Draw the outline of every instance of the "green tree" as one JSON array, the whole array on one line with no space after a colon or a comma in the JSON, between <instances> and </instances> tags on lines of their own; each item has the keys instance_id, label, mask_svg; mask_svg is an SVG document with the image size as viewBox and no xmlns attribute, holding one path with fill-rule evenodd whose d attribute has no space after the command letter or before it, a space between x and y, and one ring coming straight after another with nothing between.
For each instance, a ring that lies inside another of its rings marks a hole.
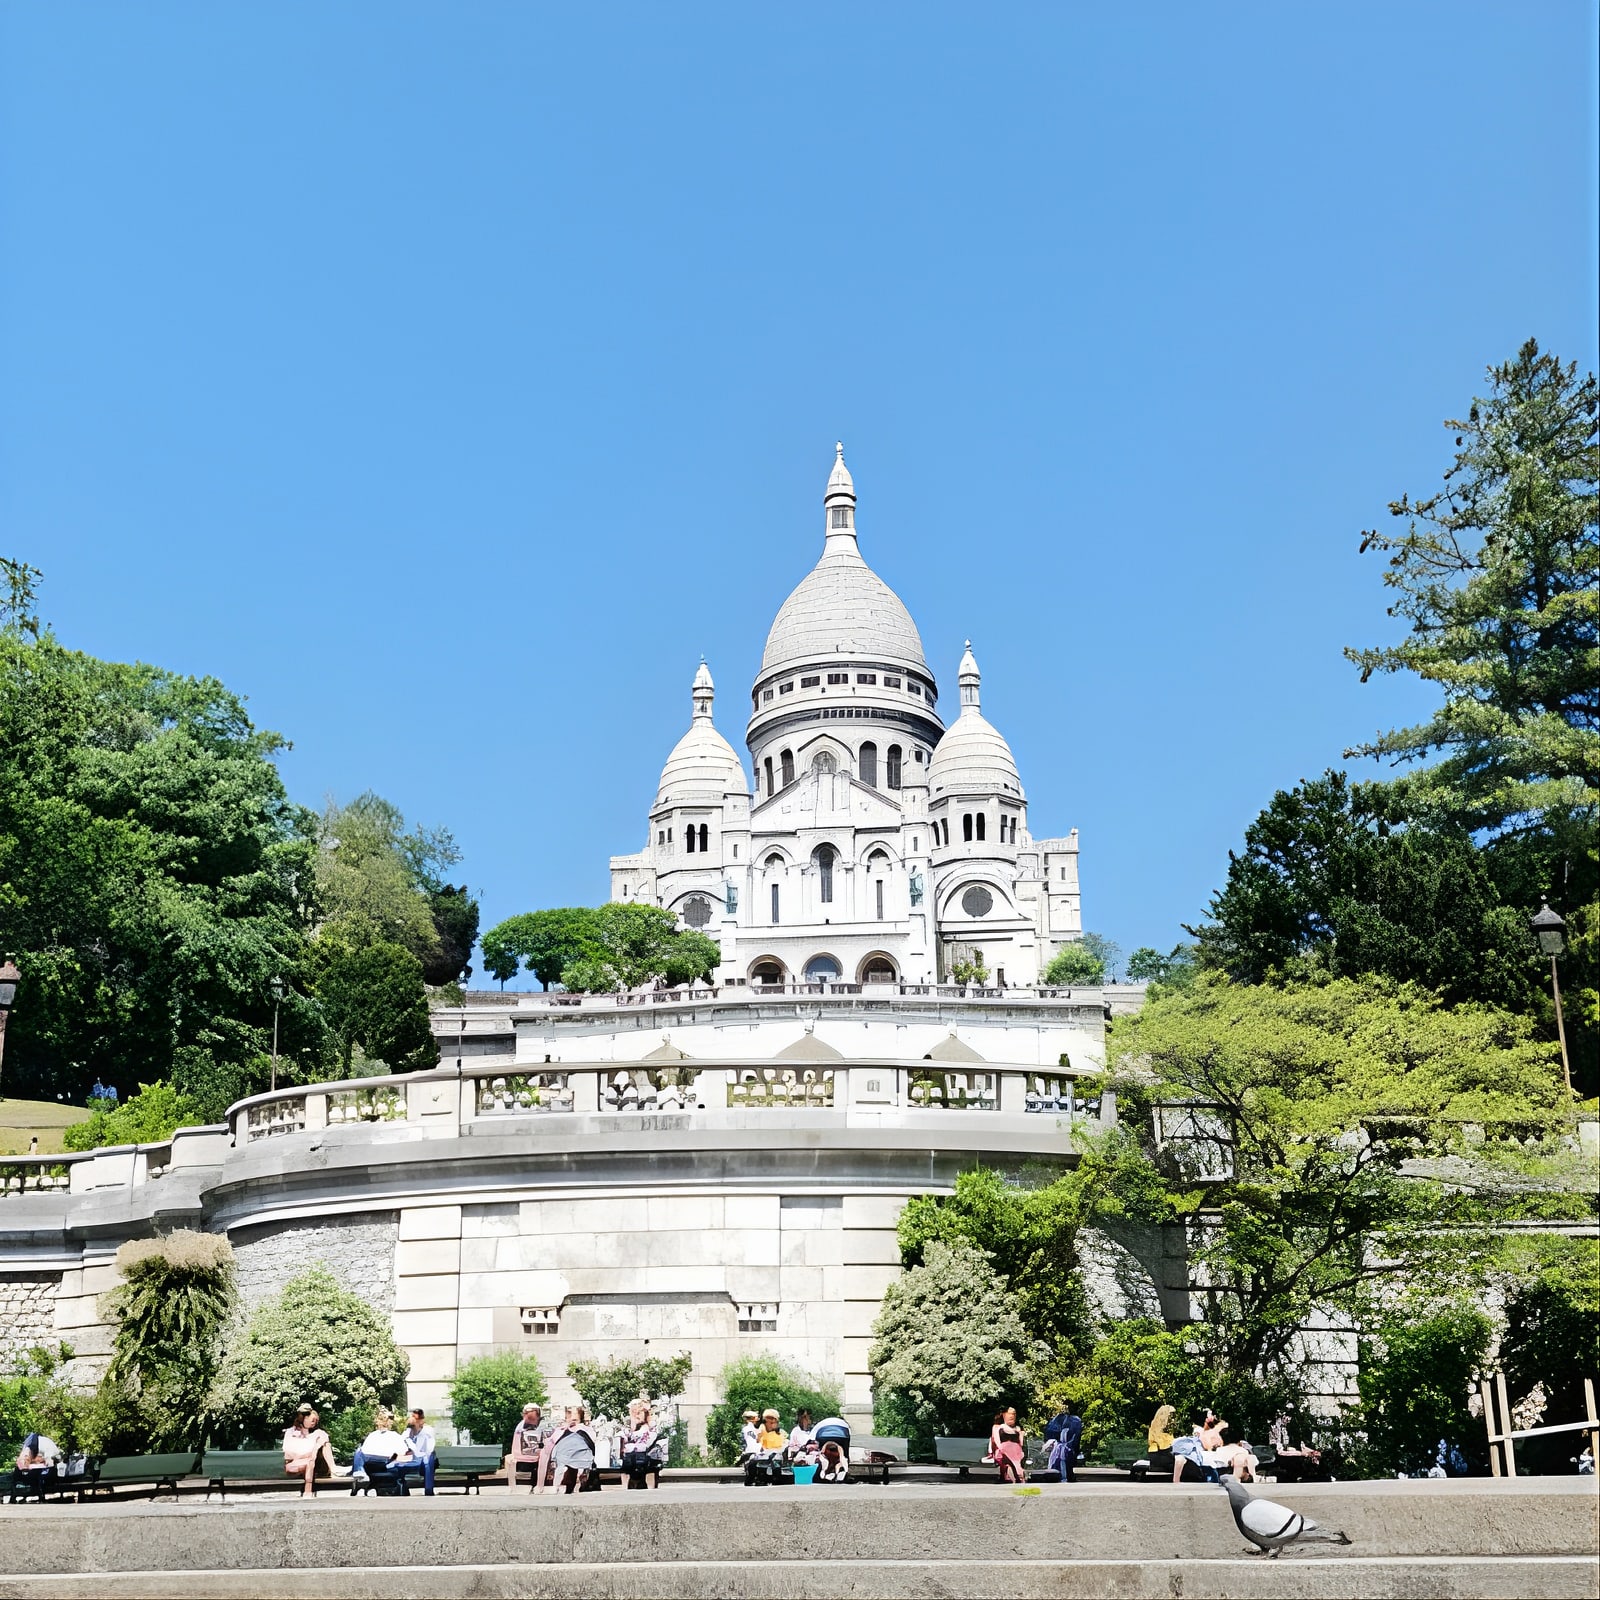
<instances>
[{"instance_id":1,"label":"green tree","mask_svg":"<svg viewBox=\"0 0 1600 1600\"><path fill-rule=\"evenodd\" d=\"M1054 956L1045 969L1042 980L1049 985L1072 986L1091 986L1105 982L1105 967L1103 959L1082 942L1074 942L1066 945Z\"/></svg>"},{"instance_id":2,"label":"green tree","mask_svg":"<svg viewBox=\"0 0 1600 1600\"><path fill-rule=\"evenodd\" d=\"M1355 1459L1364 1474L1387 1477L1399 1471L1416 1474L1434 1464L1439 1440L1445 1440L1473 1459L1485 1454L1483 1422L1472 1417L1467 1405L1474 1375L1484 1363L1492 1331L1488 1318L1475 1308L1458 1307L1428 1316L1386 1319L1360 1341L1358 1383L1360 1396L1359 1425L1366 1438Z\"/></svg>"},{"instance_id":3,"label":"green tree","mask_svg":"<svg viewBox=\"0 0 1600 1600\"><path fill-rule=\"evenodd\" d=\"M226 1350L216 1384L216 1436L221 1440L265 1446L277 1442L301 1402L311 1403L325 1417L376 1404L403 1405L409 1359L396 1345L389 1322L357 1295L341 1287L325 1267L314 1266L288 1283L280 1295L259 1306Z\"/></svg>"},{"instance_id":4,"label":"green tree","mask_svg":"<svg viewBox=\"0 0 1600 1600\"><path fill-rule=\"evenodd\" d=\"M0 1451L14 1457L27 1433L37 1430L44 1431L40 1419L40 1408L59 1366L72 1359L71 1347L60 1345L54 1348L43 1346L34 1347L11 1359L8 1370L0 1373ZM70 1448L70 1442L53 1433L51 1437L65 1449Z\"/></svg>"},{"instance_id":5,"label":"green tree","mask_svg":"<svg viewBox=\"0 0 1600 1600\"><path fill-rule=\"evenodd\" d=\"M353 949L319 938L316 994L336 1044L343 1071L349 1074L357 1047L369 1061L381 1062L395 1073L428 1068L438 1063L438 1049L429 1020L420 960L410 951L385 941Z\"/></svg>"},{"instance_id":6,"label":"green tree","mask_svg":"<svg viewBox=\"0 0 1600 1600\"><path fill-rule=\"evenodd\" d=\"M1462 1245L1457 1229L1494 1219L1494 1187L1525 1158L1521 1141L1564 1129L1563 1092L1553 1047L1534 1038L1532 1019L1483 1006L1444 1007L1428 992L1370 977L1290 990L1241 986L1211 977L1114 1023L1109 1055L1125 1121L1141 1129L1173 1218L1206 1218L1192 1233L1192 1255L1209 1286L1209 1344L1222 1364L1247 1374L1281 1370L1295 1331L1320 1309L1362 1318L1374 1283L1397 1276L1417 1282L1459 1275ZM1430 1164L1448 1155L1468 1164L1473 1183L1432 1181Z\"/></svg>"},{"instance_id":7,"label":"green tree","mask_svg":"<svg viewBox=\"0 0 1600 1600\"><path fill-rule=\"evenodd\" d=\"M1081 939L1082 946L1099 959L1109 981L1115 982L1122 955L1121 946L1104 935L1090 931L1082 934Z\"/></svg>"},{"instance_id":8,"label":"green tree","mask_svg":"<svg viewBox=\"0 0 1600 1600\"><path fill-rule=\"evenodd\" d=\"M712 938L692 930L679 930L674 914L661 908L633 902L610 902L596 910L580 955L563 969L562 981L567 988L585 993L642 987L661 979L674 986L708 977L721 962L720 948Z\"/></svg>"},{"instance_id":9,"label":"green tree","mask_svg":"<svg viewBox=\"0 0 1600 1600\"><path fill-rule=\"evenodd\" d=\"M1211 899L1208 922L1195 930L1202 963L1244 983L1279 982L1298 977L1376 973L1436 990L1450 1000L1475 1000L1525 1011L1536 1005L1534 949L1522 912L1503 904L1483 851L1457 828L1405 821L1387 785L1351 785L1342 772L1332 772L1277 795L1246 831L1244 854L1231 854L1225 887Z\"/></svg>"},{"instance_id":10,"label":"green tree","mask_svg":"<svg viewBox=\"0 0 1600 1600\"><path fill-rule=\"evenodd\" d=\"M694 1362L691 1355L682 1351L677 1356L665 1359L648 1357L636 1362L623 1358L607 1363L576 1362L568 1364L567 1375L592 1416L619 1421L627 1416L629 1403L643 1395L653 1400L672 1400L682 1395Z\"/></svg>"},{"instance_id":11,"label":"green tree","mask_svg":"<svg viewBox=\"0 0 1600 1600\"><path fill-rule=\"evenodd\" d=\"M451 1414L454 1426L477 1444L497 1443L509 1450L512 1435L526 1404L534 1403L544 1407L548 1402L547 1385L536 1357L508 1350L469 1359L459 1365L449 1387Z\"/></svg>"},{"instance_id":12,"label":"green tree","mask_svg":"<svg viewBox=\"0 0 1600 1600\"><path fill-rule=\"evenodd\" d=\"M179 1127L199 1125L204 1121L199 1104L192 1098L181 1093L168 1083L140 1084L139 1092L109 1109L98 1102L84 1121L70 1125L62 1136L65 1150L84 1151L113 1145L162 1143Z\"/></svg>"},{"instance_id":13,"label":"green tree","mask_svg":"<svg viewBox=\"0 0 1600 1600\"><path fill-rule=\"evenodd\" d=\"M1034 1364L1040 1352L1025 1327L1015 1299L984 1253L966 1242L927 1244L923 1261L888 1286L874 1328L868 1360L876 1399L895 1420L903 1419L912 1436L923 1440L934 1434L987 1435L994 1411L1009 1403L1025 1409L1031 1395Z\"/></svg>"},{"instance_id":14,"label":"green tree","mask_svg":"<svg viewBox=\"0 0 1600 1600\"><path fill-rule=\"evenodd\" d=\"M802 1408L810 1410L816 1421L839 1412L840 1390L829 1380L811 1375L769 1353L760 1353L738 1359L725 1366L721 1375L722 1399L709 1411L706 1421L707 1445L713 1464L732 1465L738 1461L742 1442L742 1413L747 1410L777 1409L785 1427L792 1426L795 1415Z\"/></svg>"},{"instance_id":15,"label":"green tree","mask_svg":"<svg viewBox=\"0 0 1600 1600\"><path fill-rule=\"evenodd\" d=\"M551 909L516 915L499 922L482 936L482 947L487 970L503 984L522 967L536 977L547 991L553 983L559 983L566 967L580 958L591 941L595 915L593 908L575 907Z\"/></svg>"},{"instance_id":16,"label":"green tree","mask_svg":"<svg viewBox=\"0 0 1600 1600\"><path fill-rule=\"evenodd\" d=\"M1166 976L1169 966L1168 958L1152 947L1142 946L1133 950L1128 958L1127 975L1130 982L1144 982L1157 981Z\"/></svg>"},{"instance_id":17,"label":"green tree","mask_svg":"<svg viewBox=\"0 0 1600 1600\"><path fill-rule=\"evenodd\" d=\"M112 1355L103 1382L125 1388L145 1404L151 1430L148 1446L158 1451L200 1448L206 1440L209 1395L217 1372L222 1339L235 1299L233 1251L226 1237L180 1229L167 1235L123 1243L115 1259L122 1280L103 1300L114 1329Z\"/></svg>"}]
</instances>

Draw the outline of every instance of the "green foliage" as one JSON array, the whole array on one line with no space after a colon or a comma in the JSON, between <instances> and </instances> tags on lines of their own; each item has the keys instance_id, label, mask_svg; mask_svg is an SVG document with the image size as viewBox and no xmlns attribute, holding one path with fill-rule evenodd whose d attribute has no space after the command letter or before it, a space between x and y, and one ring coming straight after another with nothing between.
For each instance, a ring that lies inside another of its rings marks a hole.
<instances>
[{"instance_id":1,"label":"green foliage","mask_svg":"<svg viewBox=\"0 0 1600 1600\"><path fill-rule=\"evenodd\" d=\"M312 916L313 851L310 817L289 803L273 759L283 740L253 727L240 700L214 680L188 678L150 667L105 662L61 647L49 633L0 628L0 943L27 974L27 1001L9 1019L5 1067L12 1093L81 1103L96 1076L121 1088L168 1078L197 1099L206 1118L221 1111L209 1082L220 1073L231 1087L270 1046L272 974L298 964Z\"/></svg>"},{"instance_id":2,"label":"green foliage","mask_svg":"<svg viewBox=\"0 0 1600 1600\"><path fill-rule=\"evenodd\" d=\"M426 983L434 987L455 984L463 971L470 971L469 962L478 932L480 915L478 903L469 893L466 885L454 886L446 884L428 892L428 904L439 942L438 954L432 961L424 963L423 976Z\"/></svg>"},{"instance_id":3,"label":"green foliage","mask_svg":"<svg viewBox=\"0 0 1600 1600\"><path fill-rule=\"evenodd\" d=\"M1040 1352L1023 1323L1015 1299L984 1253L965 1241L949 1243L928 1241L922 1262L889 1286L874 1326L869 1361L875 1392L896 1415L905 1419L910 1436L924 1442L931 1434L986 1435L995 1411L1008 1403L1025 1408L1032 1390L1032 1368Z\"/></svg>"},{"instance_id":4,"label":"green foliage","mask_svg":"<svg viewBox=\"0 0 1600 1600\"><path fill-rule=\"evenodd\" d=\"M777 1409L785 1428L790 1427L798 1410L807 1408L817 1420L837 1413L841 1402L838 1388L828 1379L812 1376L770 1354L758 1353L730 1362L721 1373L722 1398L706 1418L707 1449L714 1465L735 1465L741 1449L742 1413L747 1410Z\"/></svg>"},{"instance_id":5,"label":"green foliage","mask_svg":"<svg viewBox=\"0 0 1600 1600\"><path fill-rule=\"evenodd\" d=\"M222 1336L233 1306L235 1294L233 1252L226 1237L180 1229L162 1237L129 1241L119 1248L115 1261L122 1280L104 1299L102 1308L116 1331L105 1381L149 1402L153 1425L150 1447L158 1451L200 1447L206 1439L208 1399L216 1374Z\"/></svg>"},{"instance_id":6,"label":"green foliage","mask_svg":"<svg viewBox=\"0 0 1600 1600\"><path fill-rule=\"evenodd\" d=\"M985 984L988 978L989 971L981 948L963 946L956 949L950 970L951 978L958 984Z\"/></svg>"},{"instance_id":7,"label":"green foliage","mask_svg":"<svg viewBox=\"0 0 1600 1600\"><path fill-rule=\"evenodd\" d=\"M1181 992L1189 987L1198 975L1195 944L1178 943L1165 956L1151 947L1139 947L1128 959L1127 975L1129 982L1144 982L1150 985L1148 998L1156 998L1165 993Z\"/></svg>"},{"instance_id":8,"label":"green foliage","mask_svg":"<svg viewBox=\"0 0 1600 1600\"><path fill-rule=\"evenodd\" d=\"M1143 946L1134 949L1128 958L1127 975L1130 982L1145 982L1158 981L1166 975L1168 968L1168 959L1153 947Z\"/></svg>"},{"instance_id":9,"label":"green foliage","mask_svg":"<svg viewBox=\"0 0 1600 1600\"><path fill-rule=\"evenodd\" d=\"M1193 1259L1211 1285L1208 1337L1217 1362L1244 1373L1279 1370L1294 1332L1319 1307L1361 1315L1370 1286L1396 1272L1416 1282L1431 1272L1448 1277L1459 1268L1459 1227L1494 1219L1492 1182L1513 1179L1524 1153L1515 1140L1563 1129L1561 1085L1553 1048L1534 1040L1531 1020L1479 1005L1446 1008L1424 991L1368 978L1293 990L1250 988L1210 978L1114 1023L1110 1051L1125 1120L1142 1127L1174 1218L1205 1209L1212 1224L1198 1236ZM1192 1102L1202 1107L1196 1136L1157 1142L1150 1119L1157 1103ZM1431 1182L1414 1164L1449 1156L1472 1165L1480 1184Z\"/></svg>"},{"instance_id":10,"label":"green foliage","mask_svg":"<svg viewBox=\"0 0 1600 1600\"><path fill-rule=\"evenodd\" d=\"M164 1143L177 1128L202 1123L199 1104L167 1083L141 1084L137 1093L108 1110L98 1103L85 1121L68 1126L62 1137L67 1151L86 1151L107 1146Z\"/></svg>"},{"instance_id":11,"label":"green foliage","mask_svg":"<svg viewBox=\"0 0 1600 1600\"><path fill-rule=\"evenodd\" d=\"M1246 831L1244 854L1231 854L1226 886L1211 900L1208 923L1195 930L1203 963L1243 983L1257 983L1318 975L1347 976L1375 973L1434 989L1450 1001L1478 1001L1524 1012L1534 1005L1538 971L1524 913L1503 903L1484 852L1459 829L1405 821L1392 792L1381 784L1350 785L1342 772L1331 772L1277 795Z\"/></svg>"},{"instance_id":12,"label":"green foliage","mask_svg":"<svg viewBox=\"0 0 1600 1600\"><path fill-rule=\"evenodd\" d=\"M509 1449L512 1434L527 1403L536 1403L543 1407L548 1403L548 1391L537 1358L509 1350L473 1358L459 1365L449 1388L452 1420L458 1432L468 1433L474 1443L499 1443Z\"/></svg>"},{"instance_id":13,"label":"green foliage","mask_svg":"<svg viewBox=\"0 0 1600 1600\"><path fill-rule=\"evenodd\" d=\"M1386 1320L1360 1342L1358 1423L1366 1438L1354 1454L1354 1463L1364 1475L1388 1477L1399 1471L1415 1473L1433 1465L1441 1438L1458 1447L1472 1460L1486 1452L1484 1423L1470 1415L1468 1401L1474 1373L1483 1365L1492 1332L1489 1320L1477 1309L1457 1307L1428 1316Z\"/></svg>"},{"instance_id":14,"label":"green foliage","mask_svg":"<svg viewBox=\"0 0 1600 1600\"><path fill-rule=\"evenodd\" d=\"M682 1395L693 1364L692 1355L683 1352L669 1359L647 1358L637 1362L621 1359L608 1363L573 1362L568 1365L567 1375L592 1416L619 1421L627 1417L629 1403L643 1395L653 1400L674 1399Z\"/></svg>"},{"instance_id":15,"label":"green foliage","mask_svg":"<svg viewBox=\"0 0 1600 1600\"><path fill-rule=\"evenodd\" d=\"M230 1340L216 1384L216 1437L229 1443L272 1444L291 1423L298 1403L310 1403L326 1418L357 1407L403 1404L408 1358L396 1345L388 1321L355 1294L343 1289L324 1267L317 1266L290 1281L279 1296L258 1307L243 1333Z\"/></svg>"},{"instance_id":16,"label":"green foliage","mask_svg":"<svg viewBox=\"0 0 1600 1600\"><path fill-rule=\"evenodd\" d=\"M52 1377L58 1366L72 1358L71 1348L61 1345L53 1349L42 1346L32 1348L15 1360L10 1370L0 1377L0 1456L9 1453L13 1457L28 1433L41 1427L38 1417L40 1403L50 1387ZM68 1442L52 1432L50 1436L64 1448L68 1448Z\"/></svg>"},{"instance_id":17,"label":"green foliage","mask_svg":"<svg viewBox=\"0 0 1600 1600\"><path fill-rule=\"evenodd\" d=\"M0 632L37 638L40 630L40 623L35 607L38 583L43 576L40 570L14 558L0 556Z\"/></svg>"},{"instance_id":18,"label":"green foliage","mask_svg":"<svg viewBox=\"0 0 1600 1600\"><path fill-rule=\"evenodd\" d=\"M1068 986L1091 986L1105 982L1105 968L1103 960L1083 943L1074 942L1066 945L1048 963L1043 975L1043 982L1049 985Z\"/></svg>"},{"instance_id":19,"label":"green foliage","mask_svg":"<svg viewBox=\"0 0 1600 1600\"><path fill-rule=\"evenodd\" d=\"M1081 936L1081 944L1089 953L1097 958L1107 976L1107 981L1113 982L1117 981L1117 970L1122 958L1121 946L1104 935L1087 930Z\"/></svg>"},{"instance_id":20,"label":"green foliage","mask_svg":"<svg viewBox=\"0 0 1600 1600\"><path fill-rule=\"evenodd\" d=\"M550 909L517 915L501 921L483 935L482 948L487 971L503 983L522 968L533 974L547 991L553 983L560 983L566 967L583 955L591 937L596 912L590 907Z\"/></svg>"},{"instance_id":21,"label":"green foliage","mask_svg":"<svg viewBox=\"0 0 1600 1600\"><path fill-rule=\"evenodd\" d=\"M662 979L672 986L706 978L721 963L720 947L710 937L692 930L679 930L675 914L658 907L630 902L611 902L595 910L579 956L564 968L561 981L569 989L581 992L603 992L619 988L638 988Z\"/></svg>"},{"instance_id":22,"label":"green foliage","mask_svg":"<svg viewBox=\"0 0 1600 1600\"><path fill-rule=\"evenodd\" d=\"M368 1061L381 1061L393 1073L429 1068L437 1063L439 1052L430 1023L419 957L394 943L379 942L357 947L343 945L326 936L318 941L316 993L346 1076L350 1071L358 1047Z\"/></svg>"},{"instance_id":23,"label":"green foliage","mask_svg":"<svg viewBox=\"0 0 1600 1600\"><path fill-rule=\"evenodd\" d=\"M329 1437L329 1443L336 1459L340 1457L350 1459L373 1428L376 1405L363 1404L347 1408L330 1417L321 1418L321 1424Z\"/></svg>"}]
</instances>

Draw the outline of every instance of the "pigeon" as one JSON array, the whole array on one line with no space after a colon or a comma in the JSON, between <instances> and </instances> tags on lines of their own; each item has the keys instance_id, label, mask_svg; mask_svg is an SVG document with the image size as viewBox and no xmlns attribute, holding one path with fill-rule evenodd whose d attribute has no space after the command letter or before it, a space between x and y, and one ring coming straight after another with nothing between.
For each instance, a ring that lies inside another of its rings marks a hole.
<instances>
[{"instance_id":1,"label":"pigeon","mask_svg":"<svg viewBox=\"0 0 1600 1600\"><path fill-rule=\"evenodd\" d=\"M1228 1497L1235 1522L1240 1532L1273 1559L1283 1548L1299 1542L1318 1541L1347 1545L1352 1542L1342 1531L1322 1529L1315 1521L1273 1501L1253 1497L1241 1483L1225 1478L1220 1481Z\"/></svg>"}]
</instances>

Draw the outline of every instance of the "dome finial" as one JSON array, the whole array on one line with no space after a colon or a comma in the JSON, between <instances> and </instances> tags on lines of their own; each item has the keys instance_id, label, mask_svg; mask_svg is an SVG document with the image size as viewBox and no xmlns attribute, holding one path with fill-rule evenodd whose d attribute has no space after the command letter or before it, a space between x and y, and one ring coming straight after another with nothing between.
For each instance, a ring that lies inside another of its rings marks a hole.
<instances>
[{"instance_id":1,"label":"dome finial","mask_svg":"<svg viewBox=\"0 0 1600 1600\"><path fill-rule=\"evenodd\" d=\"M851 475L844 462L842 441L836 443L836 459L825 489L825 541L824 554L842 555L859 559L854 526L855 492Z\"/></svg>"},{"instance_id":2,"label":"dome finial","mask_svg":"<svg viewBox=\"0 0 1600 1600\"><path fill-rule=\"evenodd\" d=\"M965 642L964 653L958 668L958 678L961 706L964 713L969 708L977 712L980 706L979 697L981 678L978 666L972 652L971 639Z\"/></svg>"},{"instance_id":3,"label":"dome finial","mask_svg":"<svg viewBox=\"0 0 1600 1600\"><path fill-rule=\"evenodd\" d=\"M693 681L692 690L693 716L697 720L711 720L714 699L714 684L703 654Z\"/></svg>"}]
</instances>

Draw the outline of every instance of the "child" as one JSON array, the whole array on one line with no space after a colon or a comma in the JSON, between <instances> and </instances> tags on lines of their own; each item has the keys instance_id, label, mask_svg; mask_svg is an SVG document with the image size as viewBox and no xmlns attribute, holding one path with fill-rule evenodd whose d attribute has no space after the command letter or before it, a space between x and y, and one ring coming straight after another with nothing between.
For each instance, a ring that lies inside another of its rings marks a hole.
<instances>
[{"instance_id":1,"label":"child","mask_svg":"<svg viewBox=\"0 0 1600 1600\"><path fill-rule=\"evenodd\" d=\"M747 1410L742 1414L741 1449L739 1464L745 1468L745 1483L749 1486L753 1481L753 1473L754 1463L760 1449L759 1414L753 1410Z\"/></svg>"}]
</instances>

